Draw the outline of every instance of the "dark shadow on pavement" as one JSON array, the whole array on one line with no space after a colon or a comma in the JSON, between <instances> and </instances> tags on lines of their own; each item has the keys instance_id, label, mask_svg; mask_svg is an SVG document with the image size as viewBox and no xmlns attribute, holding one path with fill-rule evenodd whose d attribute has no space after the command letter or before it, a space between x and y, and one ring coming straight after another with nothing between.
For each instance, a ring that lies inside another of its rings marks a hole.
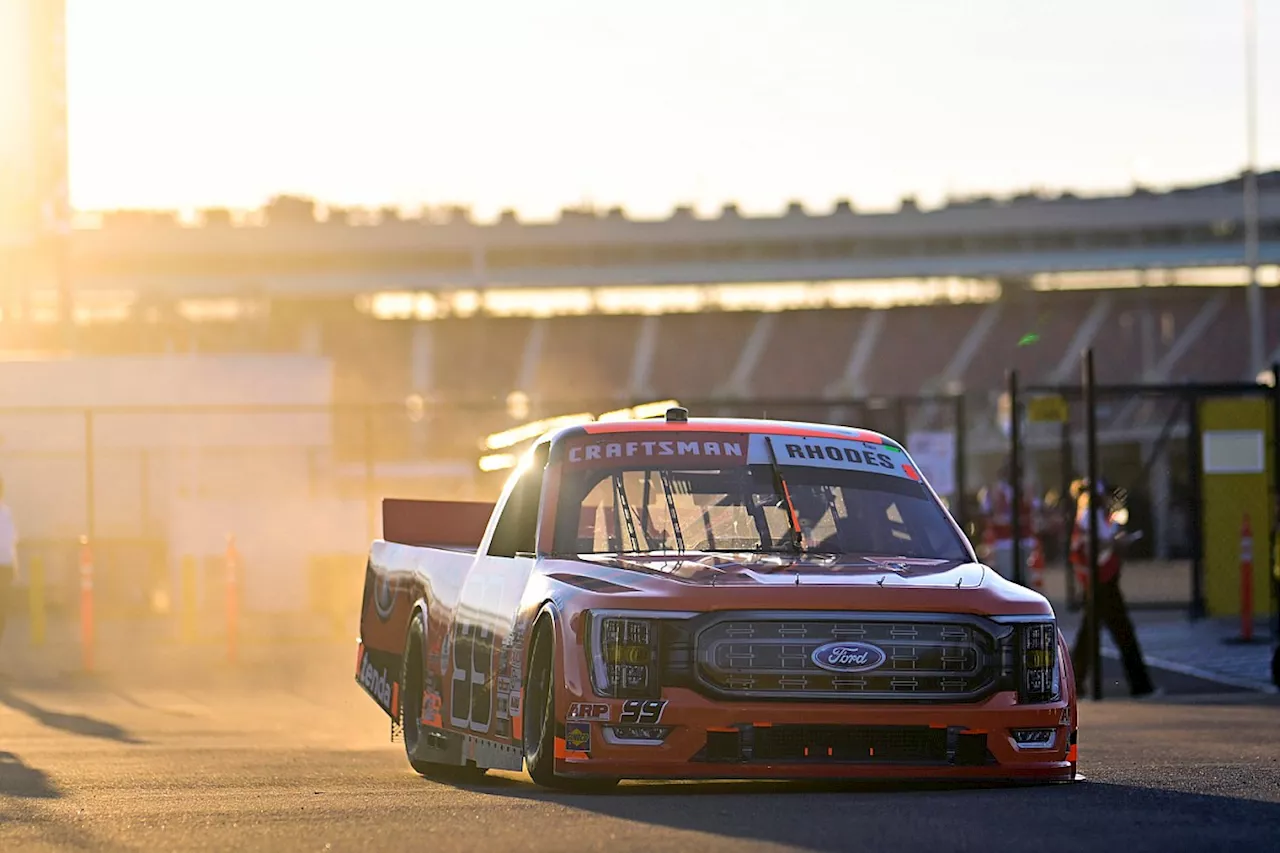
<instances>
[{"instance_id":1,"label":"dark shadow on pavement","mask_svg":"<svg viewBox=\"0 0 1280 853\"><path fill-rule=\"evenodd\" d=\"M62 713L44 708L15 694L5 687L0 686L0 704L26 715L44 726L77 735L106 739L129 744L139 744L143 742L121 727L109 722L82 715Z\"/></svg>"},{"instance_id":2,"label":"dark shadow on pavement","mask_svg":"<svg viewBox=\"0 0 1280 853\"><path fill-rule=\"evenodd\" d=\"M544 801L618 819L817 851L874 850L910 851L1022 849L1039 853L1119 850L1129 853L1150 851L1270 849L1280 826L1280 803L1156 788L1096 782L1034 786L772 782L625 783L607 794L570 794L541 789L524 780L490 775L478 784L457 787L495 796Z\"/></svg>"},{"instance_id":3,"label":"dark shadow on pavement","mask_svg":"<svg viewBox=\"0 0 1280 853\"><path fill-rule=\"evenodd\" d=\"M18 756L11 752L0 751L0 796L40 799L54 799L63 795L52 783L43 771L26 765Z\"/></svg>"},{"instance_id":4,"label":"dark shadow on pavement","mask_svg":"<svg viewBox=\"0 0 1280 853\"><path fill-rule=\"evenodd\" d=\"M1148 669L1155 687L1164 691L1165 697L1238 694L1253 695L1266 695L1247 688L1229 685L1148 665ZM1104 701L1111 699L1131 699L1127 679L1121 661L1104 656L1102 663ZM1087 699L1091 697L1091 681L1087 678L1082 681L1081 698Z\"/></svg>"}]
</instances>

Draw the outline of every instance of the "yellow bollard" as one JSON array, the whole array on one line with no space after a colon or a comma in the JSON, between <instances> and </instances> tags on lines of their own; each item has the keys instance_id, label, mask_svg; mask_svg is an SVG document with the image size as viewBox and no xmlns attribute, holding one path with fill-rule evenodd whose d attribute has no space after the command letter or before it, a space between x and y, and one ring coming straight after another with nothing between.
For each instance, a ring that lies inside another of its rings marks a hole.
<instances>
[{"instance_id":1,"label":"yellow bollard","mask_svg":"<svg viewBox=\"0 0 1280 853\"><path fill-rule=\"evenodd\" d=\"M40 556L32 556L30 564L28 596L29 602L30 642L33 647L40 647L44 645L46 638L45 584L43 560Z\"/></svg>"},{"instance_id":2,"label":"yellow bollard","mask_svg":"<svg viewBox=\"0 0 1280 853\"><path fill-rule=\"evenodd\" d=\"M182 557L180 565L181 583L180 602L181 637L184 644L192 645L196 642L197 634L197 571L195 558L189 555Z\"/></svg>"}]
</instances>

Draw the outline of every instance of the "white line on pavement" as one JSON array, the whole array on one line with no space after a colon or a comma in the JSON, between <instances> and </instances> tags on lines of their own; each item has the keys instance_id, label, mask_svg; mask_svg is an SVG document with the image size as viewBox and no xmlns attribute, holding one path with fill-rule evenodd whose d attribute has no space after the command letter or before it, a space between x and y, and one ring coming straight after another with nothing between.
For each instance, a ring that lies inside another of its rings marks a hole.
<instances>
[{"instance_id":1,"label":"white line on pavement","mask_svg":"<svg viewBox=\"0 0 1280 853\"><path fill-rule=\"evenodd\" d=\"M1180 663L1144 654L1144 660L1148 666L1229 686L1266 693L1274 693L1279 692L1275 686L1265 682L1228 676ZM1100 654L1108 659L1120 660L1122 656L1116 651L1104 648Z\"/></svg>"}]
</instances>

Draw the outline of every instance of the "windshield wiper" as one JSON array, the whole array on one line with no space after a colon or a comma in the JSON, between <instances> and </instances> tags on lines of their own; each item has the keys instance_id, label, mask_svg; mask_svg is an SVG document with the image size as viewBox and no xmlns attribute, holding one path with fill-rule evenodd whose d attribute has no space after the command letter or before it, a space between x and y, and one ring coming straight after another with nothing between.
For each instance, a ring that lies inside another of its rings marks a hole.
<instances>
[{"instance_id":1,"label":"windshield wiper","mask_svg":"<svg viewBox=\"0 0 1280 853\"><path fill-rule=\"evenodd\" d=\"M790 534L789 538L791 547L787 550L797 553L804 553L805 549L803 536L798 517L772 443L772 437L765 435L765 441L769 454L775 487L781 495L786 506Z\"/></svg>"},{"instance_id":2,"label":"windshield wiper","mask_svg":"<svg viewBox=\"0 0 1280 853\"><path fill-rule=\"evenodd\" d=\"M663 469L659 471L667 506L678 551L683 554L685 550L685 544L673 497L673 490L668 469Z\"/></svg>"},{"instance_id":3,"label":"windshield wiper","mask_svg":"<svg viewBox=\"0 0 1280 853\"><path fill-rule=\"evenodd\" d=\"M615 498L620 514L624 517L628 533L634 550L640 550L640 544L636 531L633 516L622 479L621 474L614 474L613 479L615 491Z\"/></svg>"}]
</instances>

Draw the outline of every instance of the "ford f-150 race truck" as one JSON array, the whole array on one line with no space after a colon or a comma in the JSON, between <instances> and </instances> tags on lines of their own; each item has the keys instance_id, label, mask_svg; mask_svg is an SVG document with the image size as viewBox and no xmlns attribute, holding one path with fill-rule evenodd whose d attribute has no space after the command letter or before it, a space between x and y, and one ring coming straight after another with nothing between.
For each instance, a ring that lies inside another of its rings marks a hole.
<instances>
[{"instance_id":1,"label":"ford f-150 race truck","mask_svg":"<svg viewBox=\"0 0 1280 853\"><path fill-rule=\"evenodd\" d=\"M1075 778L1077 713L1071 661L1047 599L985 567L904 448L884 435L856 428L759 420L693 419L676 407L661 419L594 423L561 429L539 438L513 473L495 504L394 500L383 503L383 538L373 542L366 569L356 680L392 719L413 768L426 776L475 777L489 769L526 770L537 784L567 788L610 785L622 778L851 778L1069 781Z\"/></svg>"}]
</instances>

